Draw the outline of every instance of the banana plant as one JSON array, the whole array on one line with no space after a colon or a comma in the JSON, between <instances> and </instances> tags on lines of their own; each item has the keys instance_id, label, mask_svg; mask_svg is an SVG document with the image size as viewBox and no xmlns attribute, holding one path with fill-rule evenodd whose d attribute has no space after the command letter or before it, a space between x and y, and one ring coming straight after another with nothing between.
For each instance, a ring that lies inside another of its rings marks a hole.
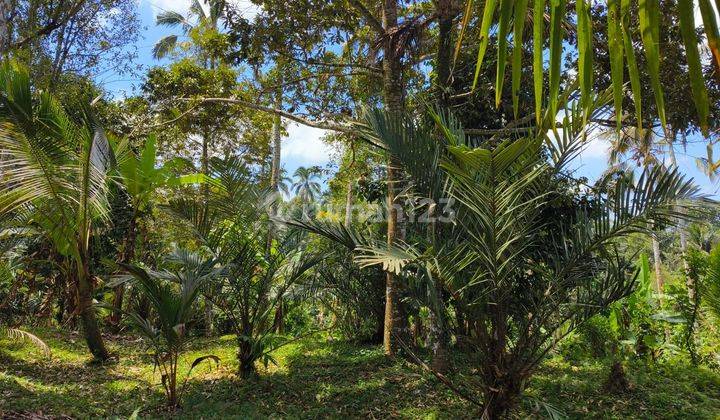
<instances>
[{"instance_id":1,"label":"banana plant","mask_svg":"<svg viewBox=\"0 0 720 420\"><path fill-rule=\"evenodd\" d=\"M94 287L90 263L89 244L94 225L108 220L108 188L109 174L115 166L115 157L103 129L95 120L89 107L83 110L81 121L73 121L56 99L46 92L33 90L27 68L6 60L0 67L0 168L3 180L0 190L0 214L7 215L21 209L32 214L30 223L48 237L58 252L71 260L73 265L72 278L68 283L76 286L77 309L89 349L95 359L104 360L110 358L101 335L92 301Z\"/></svg>"}]
</instances>

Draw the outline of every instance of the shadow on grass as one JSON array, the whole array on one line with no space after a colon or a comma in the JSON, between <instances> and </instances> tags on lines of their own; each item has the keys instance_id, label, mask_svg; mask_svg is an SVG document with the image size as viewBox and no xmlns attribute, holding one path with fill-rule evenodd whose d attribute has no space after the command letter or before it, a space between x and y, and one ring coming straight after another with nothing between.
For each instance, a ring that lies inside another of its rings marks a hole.
<instances>
[{"instance_id":1,"label":"shadow on grass","mask_svg":"<svg viewBox=\"0 0 720 420\"><path fill-rule=\"evenodd\" d=\"M263 375L255 381L243 381L230 377L207 381L194 381L190 383L181 415L187 418L204 418L216 416L240 418L255 418L278 417L294 418L361 417L371 418L402 417L421 417L434 413L442 417L470 417L473 409L414 367L409 367L404 361L387 359L377 347L359 347L353 344L338 342L331 343L304 341L290 354L284 357L283 368L273 373Z\"/></svg>"},{"instance_id":2,"label":"shadow on grass","mask_svg":"<svg viewBox=\"0 0 720 420\"><path fill-rule=\"evenodd\" d=\"M144 405L143 401L159 401L161 397L159 393L149 388L149 384L127 370L125 366L120 366L114 363L105 365L92 363L90 356L85 359L78 357L70 361L59 357L30 357L11 344L0 349L0 418L4 418L3 412L12 412L11 417L15 417L18 413L33 414L41 413L55 417L66 415L82 418L113 416L127 417L136 407ZM67 346L63 351L78 351Z\"/></svg>"}]
</instances>

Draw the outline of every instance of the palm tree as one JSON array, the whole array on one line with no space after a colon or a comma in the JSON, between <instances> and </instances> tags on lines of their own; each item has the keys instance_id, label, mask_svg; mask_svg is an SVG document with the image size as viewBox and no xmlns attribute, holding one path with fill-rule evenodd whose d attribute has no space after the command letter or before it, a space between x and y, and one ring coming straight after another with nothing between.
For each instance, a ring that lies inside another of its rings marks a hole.
<instances>
[{"instance_id":1,"label":"palm tree","mask_svg":"<svg viewBox=\"0 0 720 420\"><path fill-rule=\"evenodd\" d=\"M217 30L220 17L224 1L220 0L212 0L200 2L199 0L193 0L189 12L189 16L184 16L176 11L164 11L157 16L155 24L170 27L180 27L186 36L196 29L208 29ZM153 49L153 56L157 59L164 58L180 44L177 35L169 35L159 40L155 45ZM206 13L202 3L208 4L209 13Z\"/></svg>"},{"instance_id":2,"label":"palm tree","mask_svg":"<svg viewBox=\"0 0 720 420\"><path fill-rule=\"evenodd\" d=\"M78 125L72 121L58 102L49 93L32 90L27 69L6 61L0 68L0 119L4 123L0 132L0 170L4 181L0 188L0 214L7 214L21 208L32 212L31 222L44 232L59 253L69 258L73 265L73 280L67 283L76 285L77 302L86 342L95 359L104 360L110 357L101 336L92 302L94 290L90 263L89 244L95 222L106 220L108 215L108 175L116 163L114 155L102 128L96 123L89 109L84 109L82 120Z\"/></svg>"},{"instance_id":3,"label":"palm tree","mask_svg":"<svg viewBox=\"0 0 720 420\"><path fill-rule=\"evenodd\" d=\"M212 259L205 259L198 255L182 250L176 250L167 260L174 268L169 271L154 271L128 264L121 264L123 268L132 274L141 291L148 299L155 313L152 318L146 319L135 313L127 312L128 317L138 330L147 340L154 351L153 358L156 368L160 370L162 384L166 394L168 406L174 408L178 406L180 395L177 386L178 366L180 357L192 341L192 337L188 334L189 324L193 318L196 301L205 284L220 273L221 269L215 268L216 261ZM212 355L207 355L194 359L186 377L190 375L192 369L204 360L212 360L219 363L219 357Z\"/></svg>"},{"instance_id":4,"label":"palm tree","mask_svg":"<svg viewBox=\"0 0 720 420\"><path fill-rule=\"evenodd\" d=\"M293 192L298 196L299 196L302 202L306 203L315 201L321 192L321 187L319 183L314 180L319 178L319 168L317 167L306 168L301 166L295 172L293 177L298 179L291 186Z\"/></svg>"},{"instance_id":5,"label":"palm tree","mask_svg":"<svg viewBox=\"0 0 720 420\"><path fill-rule=\"evenodd\" d=\"M130 206L132 211L126 236L123 242L118 262L128 264L132 263L135 257L135 249L137 240L138 220L139 216L149 211L152 200L159 189L166 187L185 185L204 182L205 176L201 174L192 174L180 176L175 176L171 170L170 165L156 167L157 157L157 140L155 135L150 135L137 155L126 140L115 146L115 153L117 157L117 168L118 180L123 186L130 198ZM121 309L124 295L125 285L121 284L115 287L113 304L116 309ZM122 313L118 311L114 311L111 316L111 324L119 325Z\"/></svg>"},{"instance_id":6,"label":"palm tree","mask_svg":"<svg viewBox=\"0 0 720 420\"><path fill-rule=\"evenodd\" d=\"M260 216L267 213L268 202L243 174L247 172L238 158L232 158L227 160L214 159L212 163L215 186L211 192L207 217L198 217L200 205L186 199L174 200L168 206L174 215L190 225L198 240L208 252L212 254L224 268L222 274L214 277L212 282L204 290L205 298L224 314L237 338L239 367L238 376L247 379L256 375L256 361L266 364L273 361L270 353L289 341L275 335L273 317L286 315L282 310L276 311L293 287L320 259L308 252L301 238L293 234L278 232L269 239L269 220Z\"/></svg>"},{"instance_id":7,"label":"palm tree","mask_svg":"<svg viewBox=\"0 0 720 420\"><path fill-rule=\"evenodd\" d=\"M632 234L651 234L655 223L674 224L678 216L678 205L688 210L699 205L698 189L674 169L646 168L637 178L630 173L603 179L590 186L586 204L573 205L567 217L556 217L555 198L563 192L557 180L567 178L566 167L586 144L589 116L580 101L573 101L564 118L562 132L539 130L537 136L505 141L493 149L478 147L452 119L447 125L440 116L433 116L434 126L427 129L418 126L417 117L398 121L395 116L377 112L369 114L362 130L369 141L384 145L417 185L433 179L424 172L418 176L413 169L429 155L434 157L447 182L446 192L455 202L452 225L430 242L422 236L405 244L390 246L383 243L354 243L357 236L345 227L305 221L290 222L350 246L356 253L356 261L363 266L379 265L401 277L440 285L471 326L470 343L482 363L478 368L483 386L481 399L469 398L478 405L486 419L504 418L518 402L526 384L543 359L559 340L591 317L632 292L636 282L634 261L623 257L616 246L618 240ZM544 122L554 120L555 113L547 113ZM550 151L551 163L546 160L545 147Z\"/></svg>"},{"instance_id":8,"label":"palm tree","mask_svg":"<svg viewBox=\"0 0 720 420\"><path fill-rule=\"evenodd\" d=\"M284 166L280 171L277 187L278 191L283 193L288 196L292 187L293 182L292 178L288 177Z\"/></svg>"}]
</instances>

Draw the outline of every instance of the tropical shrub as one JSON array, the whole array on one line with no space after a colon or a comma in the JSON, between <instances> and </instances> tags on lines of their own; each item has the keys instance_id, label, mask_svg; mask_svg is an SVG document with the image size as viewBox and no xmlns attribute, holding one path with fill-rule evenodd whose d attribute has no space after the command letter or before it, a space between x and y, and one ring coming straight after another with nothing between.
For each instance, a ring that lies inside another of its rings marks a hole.
<instances>
[{"instance_id":1,"label":"tropical shrub","mask_svg":"<svg viewBox=\"0 0 720 420\"><path fill-rule=\"evenodd\" d=\"M195 311L195 306L202 287L221 272L216 266L216 261L212 259L205 259L198 255L182 250L178 250L167 259L172 268L168 270L155 271L132 265L123 264L122 267L134 276L136 285L151 304L152 312L149 317L144 317L135 312L127 312L128 319L144 337L152 350L153 361L161 376L161 381L167 400L168 406L173 409L177 407L184 387L178 390L178 370L180 358L191 342L190 327ZM219 357L212 355L206 355L195 359L186 375L185 382L195 366L206 360L212 360L219 364ZM119 309L107 306L115 310Z\"/></svg>"}]
</instances>

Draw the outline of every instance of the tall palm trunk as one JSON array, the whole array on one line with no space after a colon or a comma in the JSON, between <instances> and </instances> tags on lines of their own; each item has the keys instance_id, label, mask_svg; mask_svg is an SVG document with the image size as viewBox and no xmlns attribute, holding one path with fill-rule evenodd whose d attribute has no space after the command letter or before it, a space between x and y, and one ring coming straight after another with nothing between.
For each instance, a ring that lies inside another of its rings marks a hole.
<instances>
[{"instance_id":1,"label":"tall palm trunk","mask_svg":"<svg viewBox=\"0 0 720 420\"><path fill-rule=\"evenodd\" d=\"M453 21L457 13L455 9L453 0L436 0L436 13L438 17L438 48L436 57L436 70L437 78L435 82L437 90L437 101L439 106L443 108L448 106L448 94L447 90L451 77L452 53L452 41Z\"/></svg>"},{"instance_id":2,"label":"tall palm trunk","mask_svg":"<svg viewBox=\"0 0 720 420\"><path fill-rule=\"evenodd\" d=\"M662 293L664 286L664 281L662 273L662 263L660 245L656 235L653 235L652 238L653 260L655 276L655 288L658 293Z\"/></svg>"},{"instance_id":3,"label":"tall palm trunk","mask_svg":"<svg viewBox=\"0 0 720 420\"><path fill-rule=\"evenodd\" d=\"M271 136L272 144L272 155L270 185L271 191L275 194L279 194L279 186L281 175L281 152L282 134L281 136L282 121L279 114L275 114L273 118L273 123ZM278 333L282 332L284 328L284 302L280 297L276 310L273 329ZM282 77L275 92L274 105L276 109L281 109L283 104ZM278 202L273 202L270 211L272 216L277 215L278 206ZM269 230L267 241L268 249L270 249L273 233ZM277 66L282 67L281 62ZM279 201L279 196L275 199Z\"/></svg>"},{"instance_id":4,"label":"tall palm trunk","mask_svg":"<svg viewBox=\"0 0 720 420\"><path fill-rule=\"evenodd\" d=\"M78 305L77 310L80 316L81 323L85 340L91 353L96 360L101 361L106 361L109 357L109 353L106 348L98 325L96 313L93 304L93 290L94 288L88 265L88 260L87 253L84 252L77 264L77 301Z\"/></svg>"},{"instance_id":5,"label":"tall palm trunk","mask_svg":"<svg viewBox=\"0 0 720 420\"><path fill-rule=\"evenodd\" d=\"M397 49L396 41L392 33L398 24L398 0L383 0L382 9L382 25L385 31L384 44L384 52L382 65L383 77L383 90L385 105L388 112L399 118L404 106L404 89L402 83L402 66L400 53ZM384 326L384 351L386 355L395 355L398 345L397 338L403 337L408 327L400 301L399 285L396 276L389 272L386 275L386 302ZM392 246L401 234L398 223L398 209L396 205L396 192L399 175L397 162L391 158L387 167L387 194L386 201L388 209L387 222L387 244Z\"/></svg>"},{"instance_id":6,"label":"tall palm trunk","mask_svg":"<svg viewBox=\"0 0 720 420\"><path fill-rule=\"evenodd\" d=\"M203 133L201 157L201 171L203 175L208 176L209 174L209 157L210 131L206 128ZM206 298L204 301L205 335L209 337L213 335L213 306L211 300ZM208 219L209 205L209 186L207 183L203 183L201 189L202 189L203 203L203 217Z\"/></svg>"},{"instance_id":7,"label":"tall palm trunk","mask_svg":"<svg viewBox=\"0 0 720 420\"><path fill-rule=\"evenodd\" d=\"M278 192L279 190L281 163L281 144L282 138L281 134L282 122L279 114L274 114L271 136L272 145L271 146L271 152L272 156L271 167L270 186L273 192ZM275 92L274 105L276 109L280 109L282 106L282 88L278 87L277 91ZM272 211L276 210L276 206L273 206Z\"/></svg>"},{"instance_id":8,"label":"tall palm trunk","mask_svg":"<svg viewBox=\"0 0 720 420\"><path fill-rule=\"evenodd\" d=\"M448 94L447 89L451 75L452 25L455 14L453 6L453 0L437 0L436 5L436 12L438 16L438 27L439 31L436 67L437 78L436 82L437 86L436 101L439 107L444 108L448 107ZM432 353L431 367L438 372L443 373L447 371L449 363L449 336L444 318L445 304L443 298L443 287L439 280L435 279L435 303L430 309L428 336ZM429 215L431 222L429 229L429 235L432 243L435 243L436 231L436 208L433 204Z\"/></svg>"}]
</instances>

